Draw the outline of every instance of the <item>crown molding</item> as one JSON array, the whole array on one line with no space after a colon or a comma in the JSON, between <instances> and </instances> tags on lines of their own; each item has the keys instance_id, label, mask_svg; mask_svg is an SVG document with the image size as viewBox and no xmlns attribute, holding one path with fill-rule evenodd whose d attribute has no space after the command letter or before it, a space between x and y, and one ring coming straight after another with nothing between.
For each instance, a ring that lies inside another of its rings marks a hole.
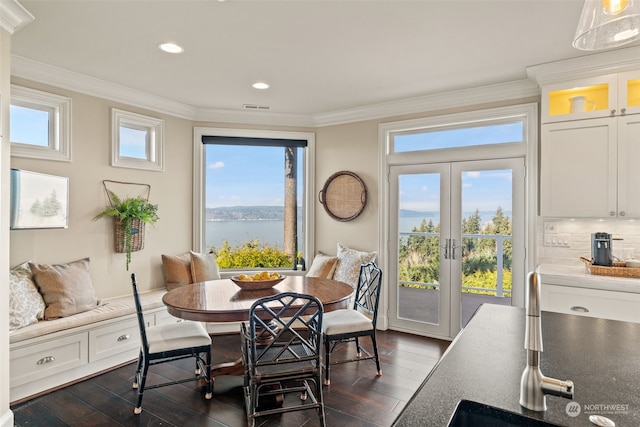
<instances>
[{"instance_id":1,"label":"crown molding","mask_svg":"<svg viewBox=\"0 0 640 427\"><path fill-rule=\"evenodd\" d=\"M30 80L145 109L194 121L279 126L321 127L404 115L477 104L494 102L540 95L539 87L532 81L526 79L474 88L423 96L360 107L313 115L278 113L263 111L244 111L198 108L92 77L18 56L12 54L11 72L13 76Z\"/></svg>"},{"instance_id":2,"label":"crown molding","mask_svg":"<svg viewBox=\"0 0 640 427\"><path fill-rule=\"evenodd\" d=\"M12 54L11 71L12 76L26 79L74 91L108 100L186 119L193 120L196 113L196 108L191 106L128 87L116 84L39 62Z\"/></svg>"},{"instance_id":3,"label":"crown molding","mask_svg":"<svg viewBox=\"0 0 640 427\"><path fill-rule=\"evenodd\" d=\"M527 67L526 71L529 78L536 81L541 85L563 81L597 76L605 74L615 73L640 68L640 46L619 49L548 63Z\"/></svg>"},{"instance_id":4,"label":"crown molding","mask_svg":"<svg viewBox=\"0 0 640 427\"><path fill-rule=\"evenodd\" d=\"M33 21L36 18L28 11L16 0L2 0L0 3L0 27L7 31L9 34L13 34L21 28Z\"/></svg>"},{"instance_id":5,"label":"crown molding","mask_svg":"<svg viewBox=\"0 0 640 427\"><path fill-rule=\"evenodd\" d=\"M540 89L535 83L524 79L516 81L497 84L430 95L383 103L363 107L314 115L314 121L318 127L384 118L439 110L464 106L523 98L540 95Z\"/></svg>"},{"instance_id":6,"label":"crown molding","mask_svg":"<svg viewBox=\"0 0 640 427\"><path fill-rule=\"evenodd\" d=\"M243 124L270 125L277 126L289 126L316 127L316 123L310 115L297 114L277 113L265 111L241 111L218 109L210 109L198 108L194 119L198 121L215 122L221 122Z\"/></svg>"}]
</instances>

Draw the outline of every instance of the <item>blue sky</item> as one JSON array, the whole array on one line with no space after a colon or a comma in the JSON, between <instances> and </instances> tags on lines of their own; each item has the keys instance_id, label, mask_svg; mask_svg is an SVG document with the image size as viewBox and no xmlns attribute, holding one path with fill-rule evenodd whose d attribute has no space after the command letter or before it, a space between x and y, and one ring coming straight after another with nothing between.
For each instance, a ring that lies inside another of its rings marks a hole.
<instances>
[{"instance_id":1,"label":"blue sky","mask_svg":"<svg viewBox=\"0 0 640 427\"><path fill-rule=\"evenodd\" d=\"M495 211L499 205L505 211L512 211L511 178L511 170L493 170L489 171L477 171L463 172L462 179L462 212L471 212L477 209L481 211ZM420 211L438 211L440 200L440 177L436 174L414 174L410 175L402 175L400 179L400 209L404 209Z\"/></svg>"},{"instance_id":2,"label":"blue sky","mask_svg":"<svg viewBox=\"0 0 640 427\"><path fill-rule=\"evenodd\" d=\"M207 207L241 206L284 206L284 149L280 147L247 147L216 145L206 145L206 201ZM298 193L299 200L302 195Z\"/></svg>"}]
</instances>

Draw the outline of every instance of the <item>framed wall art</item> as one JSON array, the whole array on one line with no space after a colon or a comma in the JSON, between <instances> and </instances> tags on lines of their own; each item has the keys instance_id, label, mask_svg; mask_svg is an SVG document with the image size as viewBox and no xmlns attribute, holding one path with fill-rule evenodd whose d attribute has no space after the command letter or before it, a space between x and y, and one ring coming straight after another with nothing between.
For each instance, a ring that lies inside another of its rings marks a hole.
<instances>
[{"instance_id":1,"label":"framed wall art","mask_svg":"<svg viewBox=\"0 0 640 427\"><path fill-rule=\"evenodd\" d=\"M63 177L16 169L11 169L11 189L10 226L11 230L26 229L57 228L68 228L68 207L69 181L68 177Z\"/></svg>"}]
</instances>

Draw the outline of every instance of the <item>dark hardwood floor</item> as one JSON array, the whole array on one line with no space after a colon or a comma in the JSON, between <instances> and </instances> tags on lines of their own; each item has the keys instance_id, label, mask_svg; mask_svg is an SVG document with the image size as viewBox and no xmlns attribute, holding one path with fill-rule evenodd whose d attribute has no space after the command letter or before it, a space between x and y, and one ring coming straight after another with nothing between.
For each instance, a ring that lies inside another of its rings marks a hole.
<instances>
[{"instance_id":1,"label":"dark hardwood floor","mask_svg":"<svg viewBox=\"0 0 640 427\"><path fill-rule=\"evenodd\" d=\"M53 427L60 426L241 426L247 425L242 394L240 378L221 377L216 381L213 400L205 400L199 384L192 382L145 391L141 415L134 415L135 391L131 387L136 364L132 363L93 378L12 406L16 427L41 426ZM331 366L331 385L323 387L327 426L356 426L361 427L390 426L396 417L449 345L449 341L443 341L392 331L380 331L378 335L383 375L376 378L374 362L370 360ZM319 426L319 421L315 410L310 410L258 418L257 426ZM236 359L241 355L239 334L213 336L214 364ZM193 370L192 360L182 360L150 367L149 383L182 377ZM355 345L351 344L335 351L345 353L355 353Z\"/></svg>"}]
</instances>

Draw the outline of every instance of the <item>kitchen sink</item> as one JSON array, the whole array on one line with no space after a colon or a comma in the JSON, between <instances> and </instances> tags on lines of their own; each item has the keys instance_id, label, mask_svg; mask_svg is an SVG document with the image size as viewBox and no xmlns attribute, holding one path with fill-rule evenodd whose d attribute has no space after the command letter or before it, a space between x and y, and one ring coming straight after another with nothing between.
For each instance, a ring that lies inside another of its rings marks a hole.
<instances>
[{"instance_id":1,"label":"kitchen sink","mask_svg":"<svg viewBox=\"0 0 640 427\"><path fill-rule=\"evenodd\" d=\"M528 417L524 415L513 412L478 402L467 400L461 400L458 404L449 421L448 427L517 427L525 425L529 427L559 427L559 425Z\"/></svg>"}]
</instances>

